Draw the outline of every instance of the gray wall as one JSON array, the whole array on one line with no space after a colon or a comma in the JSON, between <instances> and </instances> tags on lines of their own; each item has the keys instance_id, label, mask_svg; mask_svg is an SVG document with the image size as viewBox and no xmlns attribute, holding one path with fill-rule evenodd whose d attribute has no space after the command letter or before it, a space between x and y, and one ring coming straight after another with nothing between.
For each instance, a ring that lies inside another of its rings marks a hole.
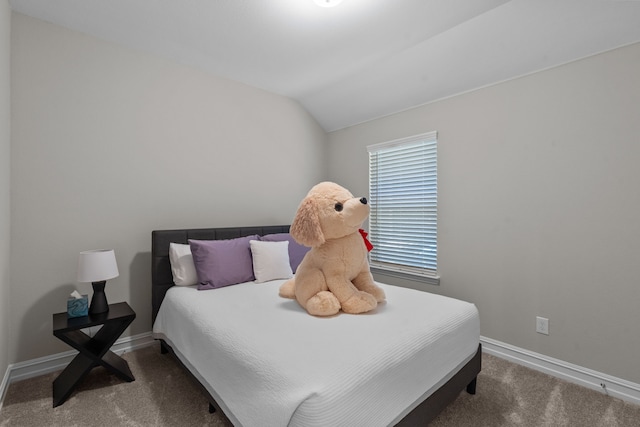
<instances>
[{"instance_id":1,"label":"gray wall","mask_svg":"<svg viewBox=\"0 0 640 427\"><path fill-rule=\"evenodd\" d=\"M385 277L381 279L475 302L481 312L481 335L635 382L640 383L638 326L640 322L640 284L637 271L640 260L640 168L638 164L640 157L640 43L538 73L329 134L329 177L360 194L367 192L367 145L430 131L439 132L439 257L440 287ZM550 336L535 333L535 315L550 318Z\"/></svg>"},{"instance_id":2,"label":"gray wall","mask_svg":"<svg viewBox=\"0 0 640 427\"><path fill-rule=\"evenodd\" d=\"M8 365L9 346L10 294L10 163L10 32L11 13L8 0L0 0L0 382L4 376Z\"/></svg>"},{"instance_id":3,"label":"gray wall","mask_svg":"<svg viewBox=\"0 0 640 427\"><path fill-rule=\"evenodd\" d=\"M222 79L165 60L110 44L17 14L12 14L11 148L9 142L8 4L3 0L0 7L0 123L0 226L0 366L68 350L51 336L51 313L64 310L66 295L76 288L90 294L90 285L75 283L77 252L98 247L115 248L121 275L106 285L110 302L129 301L139 316L125 336L150 331L149 231L160 228L287 223L309 187L328 176L360 195L368 192L366 145L434 130L439 131L439 248L441 283L439 287L389 278L383 280L473 301L481 309L482 335L639 383L636 361L640 359L638 339L640 288L635 272L640 246L638 170L640 124L636 118L640 97L640 45L634 45L509 82L503 83L330 134L327 154L326 136L311 117L291 100ZM551 318L549 337L534 333L535 315Z\"/></svg>"},{"instance_id":4,"label":"gray wall","mask_svg":"<svg viewBox=\"0 0 640 427\"><path fill-rule=\"evenodd\" d=\"M12 37L12 164L11 321L10 362L22 361L70 349L52 336L51 314L66 310L66 296L77 287L84 293L91 293L91 285L75 283L78 252L96 248L114 248L121 276L107 282L106 293L110 302L128 301L138 316L124 336L151 331L150 284L150 234L153 229L290 223L298 204L312 185L326 177L326 135L319 126L295 101L218 77L14 13Z\"/></svg>"}]
</instances>

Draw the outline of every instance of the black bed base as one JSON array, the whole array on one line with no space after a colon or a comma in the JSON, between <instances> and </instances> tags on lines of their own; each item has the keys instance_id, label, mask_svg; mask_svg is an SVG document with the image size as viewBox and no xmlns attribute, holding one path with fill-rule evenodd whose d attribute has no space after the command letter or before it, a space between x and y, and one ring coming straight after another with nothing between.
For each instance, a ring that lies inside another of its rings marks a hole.
<instances>
[{"instance_id":1,"label":"black bed base","mask_svg":"<svg viewBox=\"0 0 640 427\"><path fill-rule=\"evenodd\" d=\"M396 426L424 426L437 417L445 407L455 400L462 390L466 388L467 393L474 395L476 392L477 376L481 369L482 347L480 343L476 353L470 361L466 364L448 381L402 419Z\"/></svg>"},{"instance_id":2,"label":"black bed base","mask_svg":"<svg viewBox=\"0 0 640 427\"><path fill-rule=\"evenodd\" d=\"M477 376L481 369L481 362L482 348L480 343L474 357L458 371L453 377L421 403L402 419L396 426L404 427L425 426L439 415L446 406L453 402L463 389L468 393L474 395L476 391ZM213 413L217 412L224 417L228 419L215 400L209 392L189 370L177 356L171 346L167 344L165 340L160 339L161 349L162 354L170 353L173 357L206 396L209 403L209 413Z\"/></svg>"},{"instance_id":3,"label":"black bed base","mask_svg":"<svg viewBox=\"0 0 640 427\"><path fill-rule=\"evenodd\" d=\"M209 403L209 413L213 413L218 412L226 418L228 419L224 413L219 407L217 403L206 388L200 382L191 371L187 368L176 354L171 346L167 344L165 340L159 339L157 340L160 341L161 349L160 347L161 354L165 354L169 353L174 359L179 364L198 387L204 394L206 396Z\"/></svg>"}]
</instances>

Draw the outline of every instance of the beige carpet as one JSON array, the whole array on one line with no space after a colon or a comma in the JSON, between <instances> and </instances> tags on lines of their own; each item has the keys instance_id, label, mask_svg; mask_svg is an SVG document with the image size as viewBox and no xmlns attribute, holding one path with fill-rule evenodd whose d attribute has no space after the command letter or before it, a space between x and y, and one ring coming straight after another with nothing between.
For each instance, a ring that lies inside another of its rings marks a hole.
<instances>
[{"instance_id":1,"label":"beige carpet","mask_svg":"<svg viewBox=\"0 0 640 427\"><path fill-rule=\"evenodd\" d=\"M217 414L208 414L208 403L198 389L169 355L160 355L159 346L155 345L123 355L137 380L128 384L107 373L103 368L95 368L64 404L52 409L51 385L57 374L50 374L11 384L8 390L0 416L0 426L230 426L227 420ZM548 376L485 354L483 358L483 370L479 377L477 393L474 397L463 392L433 423L431 427L498 426L582 426L640 427L640 407Z\"/></svg>"}]
</instances>

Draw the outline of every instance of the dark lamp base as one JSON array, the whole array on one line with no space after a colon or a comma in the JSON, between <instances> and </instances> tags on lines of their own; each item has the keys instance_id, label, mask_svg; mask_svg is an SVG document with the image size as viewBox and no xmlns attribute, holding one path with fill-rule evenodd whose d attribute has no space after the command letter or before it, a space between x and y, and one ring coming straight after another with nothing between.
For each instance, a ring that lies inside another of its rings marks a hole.
<instances>
[{"instance_id":1,"label":"dark lamp base","mask_svg":"<svg viewBox=\"0 0 640 427\"><path fill-rule=\"evenodd\" d=\"M93 291L94 291L88 312L90 315L104 313L109 311L109 308L104 289L106 281L101 281L99 282L92 282Z\"/></svg>"}]
</instances>

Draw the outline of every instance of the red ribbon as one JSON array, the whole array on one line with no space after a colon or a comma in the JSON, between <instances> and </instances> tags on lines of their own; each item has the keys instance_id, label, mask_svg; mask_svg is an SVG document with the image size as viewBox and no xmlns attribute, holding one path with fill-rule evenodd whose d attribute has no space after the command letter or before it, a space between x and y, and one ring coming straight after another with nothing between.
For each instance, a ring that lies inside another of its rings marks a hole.
<instances>
[{"instance_id":1,"label":"red ribbon","mask_svg":"<svg viewBox=\"0 0 640 427\"><path fill-rule=\"evenodd\" d=\"M367 238L368 233L364 230L363 229L359 229L359 231L364 241L366 247L369 253L373 248L373 246L371 243Z\"/></svg>"}]
</instances>

